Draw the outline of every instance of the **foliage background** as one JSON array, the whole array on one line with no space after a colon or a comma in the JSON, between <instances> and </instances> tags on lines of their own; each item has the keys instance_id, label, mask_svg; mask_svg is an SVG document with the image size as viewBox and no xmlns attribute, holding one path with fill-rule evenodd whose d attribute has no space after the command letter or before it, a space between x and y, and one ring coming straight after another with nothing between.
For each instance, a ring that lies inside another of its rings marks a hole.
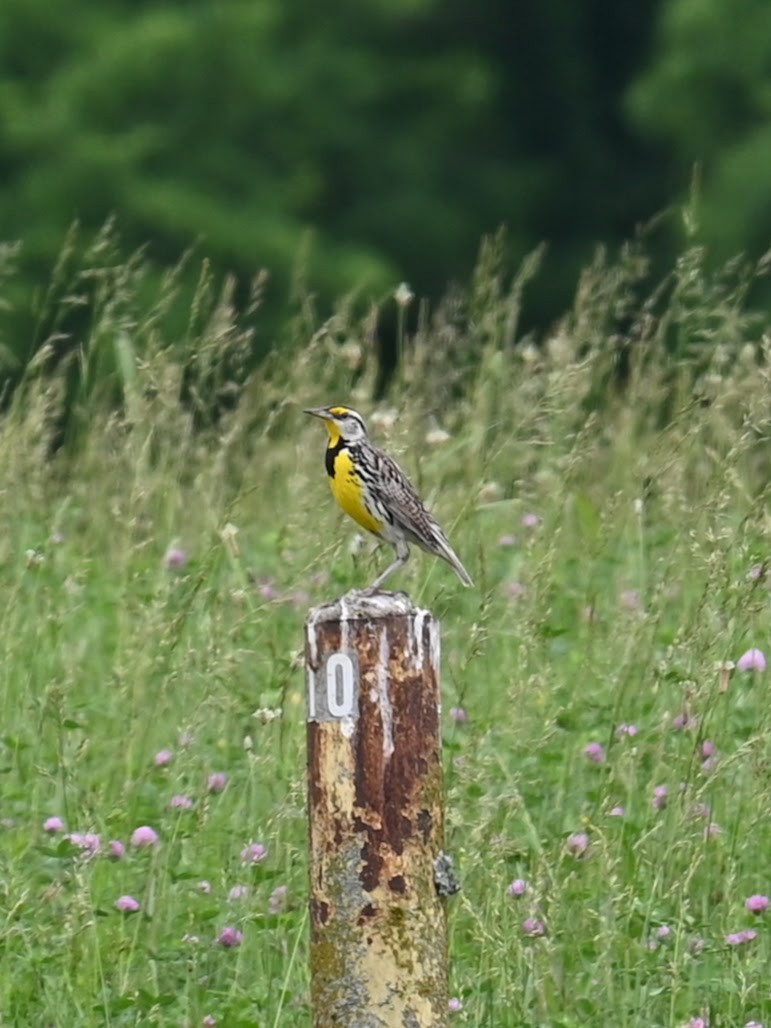
<instances>
[{"instance_id":1,"label":"foliage background","mask_svg":"<svg viewBox=\"0 0 771 1028\"><path fill-rule=\"evenodd\" d=\"M355 289L363 299L381 300L403 279L420 295L441 296L449 280L468 278L480 237L506 223L512 267L544 239L549 243L545 270L528 289L525 319L541 326L563 313L577 274L599 241L615 245L687 191L695 162L703 166L702 202L691 230L722 258L746 247L763 249L771 228L768 175L771 140L771 14L762 0L744 0L729 9L718 0L672 0L668 3L548 0L534 7L430 0L327 4L198 0L183 2L108 2L7 0L0 11L0 221L5 240L23 239L18 274L7 297L17 312L3 335L8 357L23 361L47 333L39 322L40 295L74 219L92 233L114 214L127 249L146 244L157 269L174 262L196 239L217 273L234 272L240 297L257 271L268 268L267 313L283 310L300 292L318 297L322 315L332 297ZM661 220L650 247L661 255L682 242L679 216ZM280 336L279 319L268 316L254 346L262 353Z\"/></svg>"}]
</instances>

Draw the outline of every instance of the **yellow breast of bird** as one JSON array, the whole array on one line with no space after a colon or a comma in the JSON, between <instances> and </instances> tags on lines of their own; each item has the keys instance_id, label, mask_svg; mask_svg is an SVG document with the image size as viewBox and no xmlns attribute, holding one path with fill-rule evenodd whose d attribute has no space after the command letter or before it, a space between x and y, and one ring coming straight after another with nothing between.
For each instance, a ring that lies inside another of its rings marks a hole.
<instances>
[{"instance_id":1,"label":"yellow breast of bird","mask_svg":"<svg viewBox=\"0 0 771 1028\"><path fill-rule=\"evenodd\" d=\"M366 530L378 536L382 533L383 522L370 513L364 503L364 488L348 449L343 448L334 455L333 473L330 477L330 483L334 496L344 511Z\"/></svg>"}]
</instances>

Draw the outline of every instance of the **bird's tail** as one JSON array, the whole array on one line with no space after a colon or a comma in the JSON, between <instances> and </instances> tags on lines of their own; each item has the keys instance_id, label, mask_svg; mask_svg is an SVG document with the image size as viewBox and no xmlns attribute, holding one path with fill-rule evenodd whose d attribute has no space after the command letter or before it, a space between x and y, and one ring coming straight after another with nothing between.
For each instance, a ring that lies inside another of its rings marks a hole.
<instances>
[{"instance_id":1,"label":"bird's tail","mask_svg":"<svg viewBox=\"0 0 771 1028\"><path fill-rule=\"evenodd\" d=\"M467 587L473 587L474 583L471 577L465 568L460 559L446 538L443 534L436 533L436 553L446 561L454 570L463 584Z\"/></svg>"}]
</instances>

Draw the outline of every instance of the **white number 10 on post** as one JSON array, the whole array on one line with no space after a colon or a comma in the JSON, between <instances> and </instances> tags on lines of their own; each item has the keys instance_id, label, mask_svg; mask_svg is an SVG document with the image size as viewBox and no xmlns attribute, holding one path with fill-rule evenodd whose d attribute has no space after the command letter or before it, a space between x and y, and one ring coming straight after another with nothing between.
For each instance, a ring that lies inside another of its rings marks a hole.
<instances>
[{"instance_id":1,"label":"white number 10 on post","mask_svg":"<svg viewBox=\"0 0 771 1028\"><path fill-rule=\"evenodd\" d=\"M333 721L345 718L356 718L358 714L358 669L356 655L342 652L337 652L329 655L324 663L318 671L309 673L308 720L313 721Z\"/></svg>"}]
</instances>

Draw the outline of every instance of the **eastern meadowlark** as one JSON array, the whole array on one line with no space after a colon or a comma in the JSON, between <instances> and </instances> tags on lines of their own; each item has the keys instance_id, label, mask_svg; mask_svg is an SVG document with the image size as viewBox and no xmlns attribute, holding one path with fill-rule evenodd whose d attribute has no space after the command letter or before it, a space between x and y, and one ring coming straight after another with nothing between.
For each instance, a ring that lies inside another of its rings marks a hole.
<instances>
[{"instance_id":1,"label":"eastern meadowlark","mask_svg":"<svg viewBox=\"0 0 771 1028\"><path fill-rule=\"evenodd\" d=\"M306 409L304 413L324 419L329 435L325 463L333 494L343 510L365 529L394 547L397 559L381 573L371 587L377 589L409 559L409 543L416 544L426 551L442 558L452 567L465 586L472 586L473 582L438 523L427 510L410 481L394 460L370 443L364 419L356 410L343 406Z\"/></svg>"}]
</instances>

